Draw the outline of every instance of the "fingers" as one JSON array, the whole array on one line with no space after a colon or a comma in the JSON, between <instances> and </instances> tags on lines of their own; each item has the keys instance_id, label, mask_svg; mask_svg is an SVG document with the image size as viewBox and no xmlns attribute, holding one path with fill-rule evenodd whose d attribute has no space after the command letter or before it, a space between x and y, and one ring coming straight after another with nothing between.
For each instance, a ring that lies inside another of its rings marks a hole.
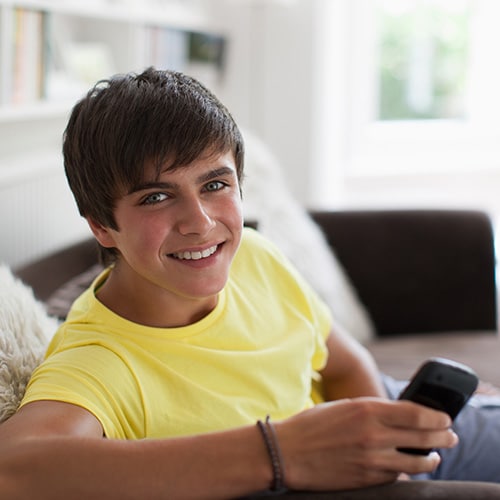
<instances>
[{"instance_id":1,"label":"fingers","mask_svg":"<svg viewBox=\"0 0 500 500\"><path fill-rule=\"evenodd\" d=\"M358 423L358 435L365 448L419 448L423 449L442 448L450 448L458 444L458 437L451 428L452 420L447 414L407 401L399 401L391 402L365 399L352 401L359 406L357 415L352 416Z\"/></svg>"},{"instance_id":2,"label":"fingers","mask_svg":"<svg viewBox=\"0 0 500 500\"><path fill-rule=\"evenodd\" d=\"M409 447L420 448L449 448L457 444L458 438L450 428L452 422L450 417L446 414L409 401L390 401L374 398L358 398L351 400L342 400L324 406L320 405L311 413L312 419L302 433L321 431L323 441L327 435L339 445L355 444L366 449ZM313 442L313 436L308 437L309 442Z\"/></svg>"},{"instance_id":3,"label":"fingers","mask_svg":"<svg viewBox=\"0 0 500 500\"><path fill-rule=\"evenodd\" d=\"M393 406L392 411L387 411L387 408L379 407L382 421L388 426L395 427L423 429L444 429L449 428L452 424L452 420L450 416L443 412L409 401L390 401L385 403Z\"/></svg>"},{"instance_id":4,"label":"fingers","mask_svg":"<svg viewBox=\"0 0 500 500\"><path fill-rule=\"evenodd\" d=\"M399 443L404 442L413 444L405 444L402 446L398 445L397 448L410 448L427 449L438 448L436 449L450 448L454 447L458 443L459 439L453 430L449 429L442 431L415 431L410 433L403 431L399 437L395 435L394 439L398 440Z\"/></svg>"},{"instance_id":5,"label":"fingers","mask_svg":"<svg viewBox=\"0 0 500 500\"><path fill-rule=\"evenodd\" d=\"M391 401L373 398L358 398L350 400L342 400L317 406L279 423L276 426L287 470L287 476L296 488L313 486L337 489L385 482L395 480L401 472L412 474L431 472L440 464L439 454L433 451L427 455L412 455L398 451L398 448L417 448L432 449L453 447L458 441L458 437L450 428L451 420L448 415L409 401ZM331 470L338 471L333 477Z\"/></svg>"},{"instance_id":6,"label":"fingers","mask_svg":"<svg viewBox=\"0 0 500 500\"><path fill-rule=\"evenodd\" d=\"M401 470L410 475L414 474L429 473L435 470L439 465L441 460L440 455L434 451L427 455L421 456L407 455L403 453L399 453L400 457L399 456Z\"/></svg>"}]
</instances>

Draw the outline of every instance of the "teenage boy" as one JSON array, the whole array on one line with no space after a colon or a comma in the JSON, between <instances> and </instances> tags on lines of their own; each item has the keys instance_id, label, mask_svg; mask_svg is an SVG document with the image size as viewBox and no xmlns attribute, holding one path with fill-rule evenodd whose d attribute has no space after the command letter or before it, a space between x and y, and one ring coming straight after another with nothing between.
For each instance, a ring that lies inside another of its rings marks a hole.
<instances>
[{"instance_id":1,"label":"teenage boy","mask_svg":"<svg viewBox=\"0 0 500 500\"><path fill-rule=\"evenodd\" d=\"M275 247L253 230L243 228L241 200L244 149L240 132L226 108L201 84L183 74L149 69L139 75L129 74L98 83L74 108L66 130L63 145L66 174L80 211L101 246L103 260L110 265L79 299L50 344L45 362L35 371L19 411L0 428L0 492L8 499L89 499L232 498L267 489L337 490L395 481L400 473L415 474L434 471L441 460L435 451L424 457L398 452L397 447L451 448L459 441L447 415L410 402L388 400L372 359L363 348L337 329L326 307Z\"/></svg>"}]
</instances>

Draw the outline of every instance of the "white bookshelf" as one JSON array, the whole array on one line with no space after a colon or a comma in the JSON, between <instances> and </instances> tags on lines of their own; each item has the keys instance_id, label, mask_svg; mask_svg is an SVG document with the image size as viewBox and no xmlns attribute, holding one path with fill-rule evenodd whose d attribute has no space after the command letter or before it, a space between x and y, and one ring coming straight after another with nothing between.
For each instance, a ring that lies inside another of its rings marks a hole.
<instances>
[{"instance_id":1,"label":"white bookshelf","mask_svg":"<svg viewBox=\"0 0 500 500\"><path fill-rule=\"evenodd\" d=\"M31 115L38 117L45 112L52 114L55 110L62 111L72 103L98 79L106 77L115 72L138 71L151 64L169 66L169 61L152 61L148 40L150 30L181 31L212 31L201 0L182 1L178 0L88 0L84 2L72 0L0 0L0 124L16 118L16 112L25 119Z\"/></svg>"},{"instance_id":2,"label":"white bookshelf","mask_svg":"<svg viewBox=\"0 0 500 500\"><path fill-rule=\"evenodd\" d=\"M88 0L84 2L80 0L1 0L0 3L11 8L19 7L34 10L40 10L57 13L113 20L127 21L134 23L159 24L186 29L207 29L207 18L205 12L204 2L199 0Z\"/></svg>"},{"instance_id":3,"label":"white bookshelf","mask_svg":"<svg viewBox=\"0 0 500 500\"><path fill-rule=\"evenodd\" d=\"M44 135L44 119L53 122L59 118L61 130L72 106L96 81L116 73L139 71L150 65L187 71L186 49L189 32L216 33L204 0L0 0L0 137L0 168L2 168L2 158L12 153L10 124L25 123L28 127L23 148L30 148L33 131L39 126L39 134ZM206 67L201 66L197 76L195 64L188 66L194 76L206 77ZM34 141L40 143L40 136ZM15 144L19 138L13 138Z\"/></svg>"}]
</instances>

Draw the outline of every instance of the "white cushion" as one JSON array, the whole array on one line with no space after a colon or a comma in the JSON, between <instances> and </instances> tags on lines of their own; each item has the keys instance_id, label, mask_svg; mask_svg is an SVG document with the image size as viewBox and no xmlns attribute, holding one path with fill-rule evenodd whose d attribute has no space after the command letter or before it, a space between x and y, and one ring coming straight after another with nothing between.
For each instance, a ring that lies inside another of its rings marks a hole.
<instances>
[{"instance_id":1,"label":"white cushion","mask_svg":"<svg viewBox=\"0 0 500 500\"><path fill-rule=\"evenodd\" d=\"M368 312L360 301L356 291L328 243L319 226L299 203L292 196L286 184L280 165L263 142L248 131L244 131L246 155L245 164L245 176L242 188L245 219L257 221L259 231L278 245L316 291L331 308L335 321L352 336L364 344L375 336L375 329Z\"/></svg>"},{"instance_id":2,"label":"white cushion","mask_svg":"<svg viewBox=\"0 0 500 500\"><path fill-rule=\"evenodd\" d=\"M0 422L4 421L15 412L23 396L28 382L33 370L42 360L49 339L54 333L58 326L58 321L47 314L42 303L36 300L30 287L24 285L21 281L14 277L8 266L0 265Z\"/></svg>"}]
</instances>

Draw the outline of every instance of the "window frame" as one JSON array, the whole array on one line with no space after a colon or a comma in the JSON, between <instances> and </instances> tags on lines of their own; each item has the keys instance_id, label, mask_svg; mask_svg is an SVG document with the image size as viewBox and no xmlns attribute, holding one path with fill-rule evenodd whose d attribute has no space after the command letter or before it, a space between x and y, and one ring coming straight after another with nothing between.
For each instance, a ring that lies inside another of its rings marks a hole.
<instances>
[{"instance_id":1,"label":"window frame","mask_svg":"<svg viewBox=\"0 0 500 500\"><path fill-rule=\"evenodd\" d=\"M498 19L500 14L500 3L483 0L477 0L477 14L474 20L473 51L480 56L473 58L470 85L476 89L468 103L471 118L460 120L419 120L381 121L376 119L378 92L376 85L376 31L375 9L372 2L364 0L342 0L350 3L342 9L347 26L345 46L350 54L345 60L334 63L348 73L345 99L348 103L345 124L347 128L343 172L348 177L366 176L418 174L433 172L446 172L500 169L500 136L495 118L500 115L500 99L497 92L500 87L500 77L493 74L487 57L481 57L481 52L486 47L496 47L500 45L500 31L488 19Z\"/></svg>"}]
</instances>

